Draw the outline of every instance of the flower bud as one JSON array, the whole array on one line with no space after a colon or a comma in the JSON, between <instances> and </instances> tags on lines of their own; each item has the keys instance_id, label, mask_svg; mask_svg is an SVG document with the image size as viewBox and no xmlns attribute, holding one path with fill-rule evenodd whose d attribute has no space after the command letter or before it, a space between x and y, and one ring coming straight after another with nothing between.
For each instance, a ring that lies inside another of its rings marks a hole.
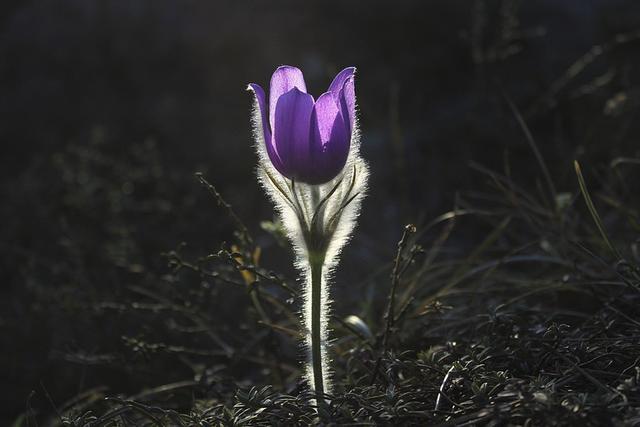
<instances>
[{"instance_id":1,"label":"flower bud","mask_svg":"<svg viewBox=\"0 0 640 427\"><path fill-rule=\"evenodd\" d=\"M302 72L298 68L290 66L280 66L272 75L270 86L268 109L264 90L258 84L250 84L248 88L254 92L260 112L260 120L269 159L278 172L289 179L314 185L322 184L330 181L340 174L346 163L355 126L355 98L354 79L355 67L346 68L335 77L328 90L315 100L306 90L306 86Z\"/></svg>"}]
</instances>

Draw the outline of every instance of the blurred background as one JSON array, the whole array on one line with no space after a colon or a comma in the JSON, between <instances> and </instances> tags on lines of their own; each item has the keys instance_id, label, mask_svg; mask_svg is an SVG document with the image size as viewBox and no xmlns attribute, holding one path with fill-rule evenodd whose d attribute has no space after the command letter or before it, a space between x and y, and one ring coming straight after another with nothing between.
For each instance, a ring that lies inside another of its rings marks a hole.
<instances>
[{"instance_id":1,"label":"blurred background","mask_svg":"<svg viewBox=\"0 0 640 427\"><path fill-rule=\"evenodd\" d=\"M272 71L283 63L303 69L310 93L320 95L341 68L355 65L363 155L371 165L372 180L355 238L345 250L335 291L336 311L342 314L355 301L381 299L373 287L363 298L361 284L377 267L391 260L405 223L423 224L453 207L458 190L474 188L479 178L470 161L502 172L508 163L515 182L535 189L541 173L508 99L526 122L561 192L575 189L574 158L588 165L622 156L638 157L638 105L640 101L640 3L632 0L549 0L530 2L515 0L352 1L292 2L207 1L11 0L0 5L0 178L0 272L0 402L0 423L7 423L32 406L37 413L54 413L53 407L92 387L104 387L115 393L127 393L182 377L168 364L160 377L157 366L143 370L120 363L120 355L136 349L124 337L154 335L153 325L136 324L112 307L131 287L176 282L162 254L180 247L184 253L202 257L233 240L233 221L193 175L201 171L248 227L262 249L261 265L294 279L290 250L273 235L273 209L257 184L249 118L252 102L245 88L250 81L267 87ZM243 317L234 302L241 294L219 294L210 305L221 333ZM479 230L472 227L459 242L462 248ZM173 289L179 296L191 291L184 283ZM245 374L246 382L258 374ZM244 373L234 373L240 383Z\"/></svg>"}]
</instances>

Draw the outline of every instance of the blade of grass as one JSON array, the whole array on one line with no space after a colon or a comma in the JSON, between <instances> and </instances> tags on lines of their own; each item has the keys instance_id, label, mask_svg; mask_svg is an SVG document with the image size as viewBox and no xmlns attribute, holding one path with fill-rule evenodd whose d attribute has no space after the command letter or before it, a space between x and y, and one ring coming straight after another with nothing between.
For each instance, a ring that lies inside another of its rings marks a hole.
<instances>
[{"instance_id":1,"label":"blade of grass","mask_svg":"<svg viewBox=\"0 0 640 427\"><path fill-rule=\"evenodd\" d=\"M557 192L546 163L524 119L515 105L507 93L503 89L502 93L512 112L522 130L529 145L534 154L541 169L551 196L552 207L554 206L557 196Z\"/></svg>"},{"instance_id":2,"label":"blade of grass","mask_svg":"<svg viewBox=\"0 0 640 427\"><path fill-rule=\"evenodd\" d=\"M621 255L611 242L605 230L601 219L594 205L583 176L579 162L574 159L574 166L581 192L585 200L587 206L602 238L609 249L618 260L622 259Z\"/></svg>"}]
</instances>

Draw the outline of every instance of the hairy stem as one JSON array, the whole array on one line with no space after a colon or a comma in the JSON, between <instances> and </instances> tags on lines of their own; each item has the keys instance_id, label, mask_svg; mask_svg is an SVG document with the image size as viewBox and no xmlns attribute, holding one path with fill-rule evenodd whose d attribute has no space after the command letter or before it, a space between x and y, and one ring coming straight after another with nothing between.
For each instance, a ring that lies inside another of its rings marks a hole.
<instances>
[{"instance_id":1,"label":"hairy stem","mask_svg":"<svg viewBox=\"0 0 640 427\"><path fill-rule=\"evenodd\" d=\"M324 259L324 255L315 255L310 257L311 277L311 362L313 374L313 387L315 392L318 407L324 406L324 386L323 363L322 357L323 353L322 330L322 276L322 270Z\"/></svg>"}]
</instances>

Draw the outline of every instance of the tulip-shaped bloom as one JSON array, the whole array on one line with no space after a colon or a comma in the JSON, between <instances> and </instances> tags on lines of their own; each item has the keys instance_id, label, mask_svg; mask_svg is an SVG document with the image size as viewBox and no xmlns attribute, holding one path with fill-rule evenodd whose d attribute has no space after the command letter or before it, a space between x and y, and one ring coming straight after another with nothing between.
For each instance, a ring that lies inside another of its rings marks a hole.
<instances>
[{"instance_id":1,"label":"tulip-shaped bloom","mask_svg":"<svg viewBox=\"0 0 640 427\"><path fill-rule=\"evenodd\" d=\"M315 100L307 91L302 72L297 67L283 66L274 71L271 81L268 102L264 91L258 84L250 84L248 90L253 91L255 102L253 118L254 132L259 159L258 174L261 183L275 204L297 255L296 265L302 272L305 280L303 318L308 356L307 381L316 394L316 400L320 406L324 401L324 394L330 391L329 371L327 355L328 328L328 280L338 261L338 255L350 237L366 188L369 168L359 155L359 136L355 114L354 67L346 68L335 77L328 90Z\"/></svg>"}]
</instances>

